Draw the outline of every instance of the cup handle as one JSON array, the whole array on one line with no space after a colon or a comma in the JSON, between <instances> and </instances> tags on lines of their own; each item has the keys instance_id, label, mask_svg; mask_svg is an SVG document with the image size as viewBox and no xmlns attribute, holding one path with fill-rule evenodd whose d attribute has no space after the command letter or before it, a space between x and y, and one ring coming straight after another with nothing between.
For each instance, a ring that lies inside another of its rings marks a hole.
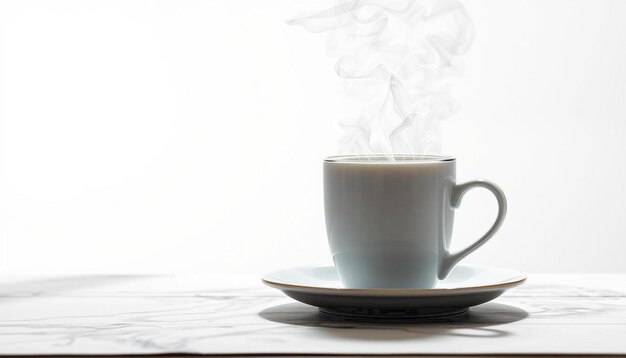
<instances>
[{"instance_id":1,"label":"cup handle","mask_svg":"<svg viewBox=\"0 0 626 358\"><path fill-rule=\"evenodd\" d=\"M447 277L452 268L462 259L482 245L496 233L502 224L505 218L507 210L507 201L504 192L494 183L483 180L476 180L453 186L451 194L451 207L456 210L459 206L462 198L469 189L476 187L481 187L487 189L496 197L498 204L498 214L491 228L478 240L467 248L455 253L450 253L446 248L438 270L438 278L441 280Z\"/></svg>"}]
</instances>

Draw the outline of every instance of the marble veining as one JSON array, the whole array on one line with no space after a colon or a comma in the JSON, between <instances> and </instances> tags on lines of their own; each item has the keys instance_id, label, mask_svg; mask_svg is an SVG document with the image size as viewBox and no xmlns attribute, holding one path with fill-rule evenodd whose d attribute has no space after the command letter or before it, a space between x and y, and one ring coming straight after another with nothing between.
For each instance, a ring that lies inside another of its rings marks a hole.
<instances>
[{"instance_id":1,"label":"marble veining","mask_svg":"<svg viewBox=\"0 0 626 358\"><path fill-rule=\"evenodd\" d=\"M346 354L375 353L397 354L514 353L626 353L626 278L626 274L605 275L531 275L527 284L512 290L494 301L471 309L465 316L420 323L392 324L349 322L327 319L314 308L294 301L277 291L263 286L257 277L218 275L190 276L84 276L62 277L0 277L0 355L39 354L126 354L183 353L219 354L290 353Z\"/></svg>"}]
</instances>

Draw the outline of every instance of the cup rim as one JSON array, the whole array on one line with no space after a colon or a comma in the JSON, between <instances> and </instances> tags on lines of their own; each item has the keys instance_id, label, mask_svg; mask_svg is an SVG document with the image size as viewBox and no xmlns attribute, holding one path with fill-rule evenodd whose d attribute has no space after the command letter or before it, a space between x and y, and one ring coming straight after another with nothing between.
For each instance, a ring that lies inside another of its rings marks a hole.
<instances>
[{"instance_id":1,"label":"cup rim","mask_svg":"<svg viewBox=\"0 0 626 358\"><path fill-rule=\"evenodd\" d=\"M363 164L390 164L394 165L405 164L432 163L438 163L453 162L457 159L453 156L443 155L419 154L411 153L403 153L395 154L391 157L395 160L389 160L390 154L375 153L373 154L355 154L337 155L329 156L324 159L324 163L340 163Z\"/></svg>"}]
</instances>

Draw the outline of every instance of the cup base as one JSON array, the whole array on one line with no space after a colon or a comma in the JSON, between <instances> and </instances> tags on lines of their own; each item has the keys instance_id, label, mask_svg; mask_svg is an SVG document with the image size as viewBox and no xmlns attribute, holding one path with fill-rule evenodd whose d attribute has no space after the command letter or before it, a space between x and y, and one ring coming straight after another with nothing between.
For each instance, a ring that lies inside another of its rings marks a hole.
<instances>
[{"instance_id":1,"label":"cup base","mask_svg":"<svg viewBox=\"0 0 626 358\"><path fill-rule=\"evenodd\" d=\"M345 288L367 288L371 289L382 288L391 288L404 289L408 288L427 289L435 287L437 280L437 268L439 260L437 251L424 249L407 243L406 245L394 245L360 248L334 253L333 258L339 277Z\"/></svg>"}]
</instances>

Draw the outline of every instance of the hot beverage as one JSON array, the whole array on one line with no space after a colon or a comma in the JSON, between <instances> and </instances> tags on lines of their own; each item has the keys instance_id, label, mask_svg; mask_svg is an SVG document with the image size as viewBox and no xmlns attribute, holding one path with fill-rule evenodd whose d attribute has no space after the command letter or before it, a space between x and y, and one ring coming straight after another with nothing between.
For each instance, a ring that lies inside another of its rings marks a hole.
<instances>
[{"instance_id":1,"label":"hot beverage","mask_svg":"<svg viewBox=\"0 0 626 358\"><path fill-rule=\"evenodd\" d=\"M329 242L335 265L342 283L349 288L433 288L438 279L443 279L458 261L481 245L493 235L503 222L506 212L506 197L498 186L486 181L474 181L461 184L456 184L456 160L451 157L424 155L396 155L392 160L383 155L347 155L327 158L324 162L325 215ZM449 253L455 211L465 191L473 187L482 187L491 191L497 198L499 205L498 217L490 230L473 245L457 253Z\"/></svg>"}]
</instances>

